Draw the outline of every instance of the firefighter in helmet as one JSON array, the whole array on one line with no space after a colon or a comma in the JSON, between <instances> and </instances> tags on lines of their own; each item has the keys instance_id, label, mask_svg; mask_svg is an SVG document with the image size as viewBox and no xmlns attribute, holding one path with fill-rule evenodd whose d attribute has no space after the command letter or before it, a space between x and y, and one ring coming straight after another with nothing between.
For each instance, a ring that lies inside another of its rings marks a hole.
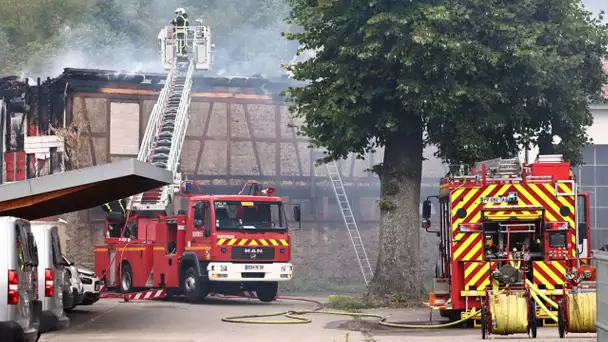
<instances>
[{"instance_id":1,"label":"firefighter in helmet","mask_svg":"<svg viewBox=\"0 0 608 342\"><path fill-rule=\"evenodd\" d=\"M177 8L175 11L175 18L170 22L173 26L173 32L175 41L177 44L177 56L181 57L185 56L186 52L186 42L187 28L189 24L188 16L183 8Z\"/></svg>"},{"instance_id":2,"label":"firefighter in helmet","mask_svg":"<svg viewBox=\"0 0 608 342\"><path fill-rule=\"evenodd\" d=\"M124 218L126 218L126 203L125 199L121 199L106 203L102 207L103 211L107 214L113 212L122 214L123 220L120 222L112 222L108 224L109 234L110 237L116 237L114 238L120 237L122 230L124 226Z\"/></svg>"}]
</instances>

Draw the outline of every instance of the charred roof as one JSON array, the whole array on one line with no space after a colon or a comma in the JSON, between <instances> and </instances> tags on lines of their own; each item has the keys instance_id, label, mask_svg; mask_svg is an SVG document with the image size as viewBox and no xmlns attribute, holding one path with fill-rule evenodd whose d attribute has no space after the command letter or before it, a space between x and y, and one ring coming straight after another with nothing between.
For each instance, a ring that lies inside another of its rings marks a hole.
<instances>
[{"instance_id":1,"label":"charred roof","mask_svg":"<svg viewBox=\"0 0 608 342\"><path fill-rule=\"evenodd\" d=\"M63 73L56 78L52 79L51 82L56 85L62 85L57 88L62 88L67 84L68 92L93 92L103 87L124 88L146 90L160 91L164 85L167 73L150 73L95 69L87 69L65 68ZM233 77L211 76L203 74L194 74L192 81L192 90L195 92L208 90L218 88L241 88L256 89L263 92L278 93L286 89L290 86L296 86L300 83L287 77L274 79L270 79L257 76L247 77Z\"/></svg>"}]
</instances>

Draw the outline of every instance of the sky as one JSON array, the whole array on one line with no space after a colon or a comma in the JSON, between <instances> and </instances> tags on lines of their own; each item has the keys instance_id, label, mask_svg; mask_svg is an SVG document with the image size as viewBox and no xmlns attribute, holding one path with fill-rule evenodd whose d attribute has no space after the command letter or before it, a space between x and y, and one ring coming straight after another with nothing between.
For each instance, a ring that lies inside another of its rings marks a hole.
<instances>
[{"instance_id":1,"label":"sky","mask_svg":"<svg viewBox=\"0 0 608 342\"><path fill-rule=\"evenodd\" d=\"M583 0L583 3L586 9L592 12L598 14L602 9L604 12L608 12L608 0ZM606 22L606 19L603 20Z\"/></svg>"}]
</instances>

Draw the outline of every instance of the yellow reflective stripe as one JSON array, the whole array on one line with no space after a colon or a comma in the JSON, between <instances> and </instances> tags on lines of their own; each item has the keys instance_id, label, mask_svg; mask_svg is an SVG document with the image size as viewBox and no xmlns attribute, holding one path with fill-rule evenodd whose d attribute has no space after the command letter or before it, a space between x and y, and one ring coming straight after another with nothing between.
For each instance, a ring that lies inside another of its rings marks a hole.
<instances>
[{"instance_id":1,"label":"yellow reflective stripe","mask_svg":"<svg viewBox=\"0 0 608 342\"><path fill-rule=\"evenodd\" d=\"M125 208L122 204L121 200L119 200L117 201L122 210L123 214L127 213L126 212L126 209Z\"/></svg>"}]
</instances>

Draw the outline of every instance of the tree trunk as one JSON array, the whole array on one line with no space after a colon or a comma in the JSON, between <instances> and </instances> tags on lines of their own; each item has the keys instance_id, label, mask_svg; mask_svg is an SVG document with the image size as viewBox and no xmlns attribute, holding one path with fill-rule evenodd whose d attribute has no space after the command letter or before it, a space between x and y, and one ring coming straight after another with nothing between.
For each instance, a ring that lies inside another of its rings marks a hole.
<instances>
[{"instance_id":1,"label":"tree trunk","mask_svg":"<svg viewBox=\"0 0 608 342\"><path fill-rule=\"evenodd\" d=\"M374 296L383 296L399 293L403 298L415 300L421 299L424 292L420 266L420 221L419 217L423 143L421 123L414 122L403 131L386 141L383 164L379 171L379 176L381 184L381 195L378 204L381 210L380 219L379 253L374 277L367 293Z\"/></svg>"}]
</instances>

